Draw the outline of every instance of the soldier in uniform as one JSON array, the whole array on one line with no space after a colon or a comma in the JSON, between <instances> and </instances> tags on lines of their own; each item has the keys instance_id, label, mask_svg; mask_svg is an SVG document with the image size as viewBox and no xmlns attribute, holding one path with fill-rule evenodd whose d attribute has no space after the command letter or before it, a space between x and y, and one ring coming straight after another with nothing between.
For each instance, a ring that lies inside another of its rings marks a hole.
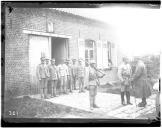
<instances>
[{"instance_id":1,"label":"soldier in uniform","mask_svg":"<svg viewBox=\"0 0 162 128\"><path fill-rule=\"evenodd\" d=\"M88 89L89 85L89 74L90 66L89 62L86 62L85 73L85 89Z\"/></svg>"},{"instance_id":2,"label":"soldier in uniform","mask_svg":"<svg viewBox=\"0 0 162 128\"><path fill-rule=\"evenodd\" d=\"M48 75L49 73L50 61L49 57L45 57L45 62L47 69ZM47 91L47 95L50 91L50 87L51 89L50 85L51 87L50 82L50 78L48 78L46 79Z\"/></svg>"},{"instance_id":3,"label":"soldier in uniform","mask_svg":"<svg viewBox=\"0 0 162 128\"><path fill-rule=\"evenodd\" d=\"M51 97L56 97L57 95L56 96L56 91L58 80L58 70L56 65L55 64L55 60L54 57L51 61L51 65L49 67L50 81L51 85L51 89L52 93L51 91Z\"/></svg>"},{"instance_id":4,"label":"soldier in uniform","mask_svg":"<svg viewBox=\"0 0 162 128\"><path fill-rule=\"evenodd\" d=\"M123 57L123 63L119 66L118 71L118 75L121 85L121 104L124 105L125 105L125 103L124 96L126 92L126 94L127 104L131 104L130 99L130 88L131 84L130 83L130 79L132 72L130 64L128 64L128 59L125 57Z\"/></svg>"},{"instance_id":5,"label":"soldier in uniform","mask_svg":"<svg viewBox=\"0 0 162 128\"><path fill-rule=\"evenodd\" d=\"M49 78L49 73L46 65L45 64L45 57L41 57L41 65L40 63L37 67L36 74L37 72L37 77L39 81L39 83L41 94L41 98L45 98L46 100L47 96L47 84L46 80L47 82L47 78Z\"/></svg>"},{"instance_id":6,"label":"soldier in uniform","mask_svg":"<svg viewBox=\"0 0 162 128\"><path fill-rule=\"evenodd\" d=\"M74 90L76 90L76 84L77 78L76 80L77 76L77 70L76 59L72 59L73 64L72 65L72 85Z\"/></svg>"},{"instance_id":7,"label":"soldier in uniform","mask_svg":"<svg viewBox=\"0 0 162 128\"><path fill-rule=\"evenodd\" d=\"M97 69L95 64L96 64L94 60L91 60L90 64L89 79L89 91L90 105L90 109L93 110L93 108L100 108L96 105L95 101L97 93L97 87L100 85L99 78L101 78L105 75L104 74L101 76L99 76L99 70Z\"/></svg>"},{"instance_id":8,"label":"soldier in uniform","mask_svg":"<svg viewBox=\"0 0 162 128\"><path fill-rule=\"evenodd\" d=\"M84 82L85 72L85 68L82 64L82 60L80 58L79 60L79 64L77 68L77 78L79 82L79 93L84 92L85 92L84 89Z\"/></svg>"},{"instance_id":9,"label":"soldier in uniform","mask_svg":"<svg viewBox=\"0 0 162 128\"><path fill-rule=\"evenodd\" d=\"M68 71L67 60L65 58L63 66L65 71L65 75L64 80L65 81L64 88L64 93L67 94L68 94L68 78L69 72Z\"/></svg>"},{"instance_id":10,"label":"soldier in uniform","mask_svg":"<svg viewBox=\"0 0 162 128\"><path fill-rule=\"evenodd\" d=\"M66 64L68 68L67 71L67 86L69 89L71 93L72 91L72 66L70 64L70 60L68 58Z\"/></svg>"},{"instance_id":11,"label":"soldier in uniform","mask_svg":"<svg viewBox=\"0 0 162 128\"><path fill-rule=\"evenodd\" d=\"M66 76L67 78L66 70L64 62L64 59L63 61L62 59L61 64L58 65L58 71L60 82L60 93L66 93L66 78L67 80Z\"/></svg>"},{"instance_id":12,"label":"soldier in uniform","mask_svg":"<svg viewBox=\"0 0 162 128\"><path fill-rule=\"evenodd\" d=\"M150 95L151 97L151 86L152 86L150 82L148 81L147 74L147 69L143 61L141 60L139 59L141 58L137 58L135 59L136 67L135 72L132 77L131 80L133 83L133 85L136 99L137 98L141 98L142 101L137 105L140 107L145 107L147 103L146 100Z\"/></svg>"},{"instance_id":13,"label":"soldier in uniform","mask_svg":"<svg viewBox=\"0 0 162 128\"><path fill-rule=\"evenodd\" d=\"M65 82L64 79L65 75L65 71L63 65L63 60L61 60L61 62L58 66L58 71L60 83L60 93L63 93L63 90Z\"/></svg>"}]
</instances>

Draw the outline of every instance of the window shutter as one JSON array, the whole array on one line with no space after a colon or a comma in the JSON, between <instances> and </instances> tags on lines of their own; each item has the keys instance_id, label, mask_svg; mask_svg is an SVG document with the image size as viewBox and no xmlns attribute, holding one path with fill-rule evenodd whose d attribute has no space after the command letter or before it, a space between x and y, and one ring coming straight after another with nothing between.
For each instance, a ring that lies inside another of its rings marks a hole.
<instances>
[{"instance_id":1,"label":"window shutter","mask_svg":"<svg viewBox=\"0 0 162 128\"><path fill-rule=\"evenodd\" d=\"M47 28L48 32L54 32L54 23L52 22L48 22L47 24Z\"/></svg>"},{"instance_id":2,"label":"window shutter","mask_svg":"<svg viewBox=\"0 0 162 128\"><path fill-rule=\"evenodd\" d=\"M79 52L78 50L79 54L78 57L84 59L85 59L85 43L84 39L79 38L78 41L78 48Z\"/></svg>"},{"instance_id":3,"label":"window shutter","mask_svg":"<svg viewBox=\"0 0 162 128\"><path fill-rule=\"evenodd\" d=\"M96 43L97 49L97 67L102 69L103 68L102 65L103 67L102 62L102 43L99 39Z\"/></svg>"},{"instance_id":4,"label":"window shutter","mask_svg":"<svg viewBox=\"0 0 162 128\"><path fill-rule=\"evenodd\" d=\"M102 58L103 68L108 68L108 48L107 41L102 41L102 46L103 44L102 51Z\"/></svg>"}]
</instances>

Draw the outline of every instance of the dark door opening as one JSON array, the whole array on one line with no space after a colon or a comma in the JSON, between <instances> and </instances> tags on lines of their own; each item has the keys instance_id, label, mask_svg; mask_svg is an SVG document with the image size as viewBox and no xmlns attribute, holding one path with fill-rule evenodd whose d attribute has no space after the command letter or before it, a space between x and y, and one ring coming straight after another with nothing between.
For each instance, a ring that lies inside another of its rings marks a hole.
<instances>
[{"instance_id":1,"label":"dark door opening","mask_svg":"<svg viewBox=\"0 0 162 128\"><path fill-rule=\"evenodd\" d=\"M51 40L51 56L53 59L54 57L56 61L56 65L60 64L62 60L68 58L69 56L69 52L68 48L69 50L68 43L68 39L64 38L52 37Z\"/></svg>"}]
</instances>

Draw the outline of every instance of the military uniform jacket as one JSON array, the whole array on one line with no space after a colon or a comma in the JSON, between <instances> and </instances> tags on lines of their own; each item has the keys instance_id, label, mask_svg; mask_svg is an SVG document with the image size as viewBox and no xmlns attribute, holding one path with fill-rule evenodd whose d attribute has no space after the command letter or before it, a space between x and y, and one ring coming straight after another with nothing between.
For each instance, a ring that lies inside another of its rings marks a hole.
<instances>
[{"instance_id":1,"label":"military uniform jacket","mask_svg":"<svg viewBox=\"0 0 162 128\"><path fill-rule=\"evenodd\" d=\"M131 66L128 64L123 64L119 66L118 71L118 76L120 81L122 82L127 81L130 77L132 73Z\"/></svg>"},{"instance_id":2,"label":"military uniform jacket","mask_svg":"<svg viewBox=\"0 0 162 128\"><path fill-rule=\"evenodd\" d=\"M59 76L62 77L67 75L66 70L66 68L64 64L60 64L58 67Z\"/></svg>"},{"instance_id":3,"label":"military uniform jacket","mask_svg":"<svg viewBox=\"0 0 162 128\"><path fill-rule=\"evenodd\" d=\"M44 64L40 64L37 66L37 70L36 73L37 77L39 80L43 78L48 78L50 76L46 65Z\"/></svg>"},{"instance_id":4,"label":"military uniform jacket","mask_svg":"<svg viewBox=\"0 0 162 128\"><path fill-rule=\"evenodd\" d=\"M76 64L74 65L72 65L72 75L73 77L77 76L77 68Z\"/></svg>"},{"instance_id":5,"label":"military uniform jacket","mask_svg":"<svg viewBox=\"0 0 162 128\"><path fill-rule=\"evenodd\" d=\"M100 83L99 82L98 76L100 75L98 73L94 68L90 67L89 72L89 85L98 86L99 86Z\"/></svg>"},{"instance_id":6,"label":"military uniform jacket","mask_svg":"<svg viewBox=\"0 0 162 128\"><path fill-rule=\"evenodd\" d=\"M72 66L70 65L68 65L68 71L67 69L68 74L67 72L68 76L72 76Z\"/></svg>"},{"instance_id":7,"label":"military uniform jacket","mask_svg":"<svg viewBox=\"0 0 162 128\"><path fill-rule=\"evenodd\" d=\"M85 75L85 67L81 65L79 65L77 69L77 73L78 79L80 77L84 77Z\"/></svg>"},{"instance_id":8,"label":"military uniform jacket","mask_svg":"<svg viewBox=\"0 0 162 128\"><path fill-rule=\"evenodd\" d=\"M50 79L53 80L57 80L58 78L58 70L56 65L50 65L49 68Z\"/></svg>"}]
</instances>

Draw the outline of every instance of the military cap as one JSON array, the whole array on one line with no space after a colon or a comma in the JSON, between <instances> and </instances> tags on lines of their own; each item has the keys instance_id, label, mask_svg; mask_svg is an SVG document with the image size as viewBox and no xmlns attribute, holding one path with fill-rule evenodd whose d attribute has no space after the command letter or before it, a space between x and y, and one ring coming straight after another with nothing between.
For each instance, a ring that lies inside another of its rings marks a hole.
<instances>
[{"instance_id":1,"label":"military cap","mask_svg":"<svg viewBox=\"0 0 162 128\"><path fill-rule=\"evenodd\" d=\"M45 60L45 57L42 57L39 59L44 60Z\"/></svg>"}]
</instances>

